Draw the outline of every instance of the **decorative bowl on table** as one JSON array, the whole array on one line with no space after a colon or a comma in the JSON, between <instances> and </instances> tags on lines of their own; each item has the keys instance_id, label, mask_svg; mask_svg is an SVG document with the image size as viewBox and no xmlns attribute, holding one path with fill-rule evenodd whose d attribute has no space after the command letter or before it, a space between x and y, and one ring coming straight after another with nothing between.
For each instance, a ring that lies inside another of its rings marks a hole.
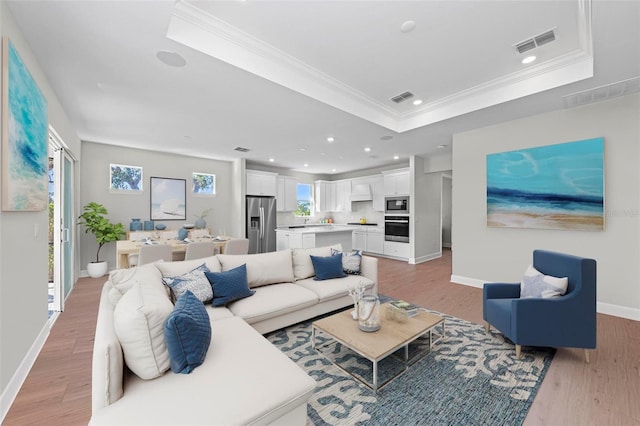
<instances>
[{"instance_id":1,"label":"decorative bowl on table","mask_svg":"<svg viewBox=\"0 0 640 426\"><path fill-rule=\"evenodd\" d=\"M162 224L158 224L155 226L156 230L164 230L166 229L166 225Z\"/></svg>"},{"instance_id":2,"label":"decorative bowl on table","mask_svg":"<svg viewBox=\"0 0 640 426\"><path fill-rule=\"evenodd\" d=\"M186 229L192 229L194 228L194 224L183 224L183 228Z\"/></svg>"}]
</instances>

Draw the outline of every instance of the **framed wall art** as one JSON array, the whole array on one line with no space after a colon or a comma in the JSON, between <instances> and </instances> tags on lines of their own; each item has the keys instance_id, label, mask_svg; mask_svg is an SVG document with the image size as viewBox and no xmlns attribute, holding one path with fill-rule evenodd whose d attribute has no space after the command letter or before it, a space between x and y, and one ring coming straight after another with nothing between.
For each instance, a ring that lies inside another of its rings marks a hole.
<instances>
[{"instance_id":1,"label":"framed wall art","mask_svg":"<svg viewBox=\"0 0 640 426\"><path fill-rule=\"evenodd\" d=\"M157 177L150 177L150 216L151 220L186 220L186 179L181 179Z\"/></svg>"},{"instance_id":2,"label":"framed wall art","mask_svg":"<svg viewBox=\"0 0 640 426\"><path fill-rule=\"evenodd\" d=\"M47 102L45 98L8 37L3 37L2 70L2 211L42 211L48 206L48 129Z\"/></svg>"},{"instance_id":3,"label":"framed wall art","mask_svg":"<svg viewBox=\"0 0 640 426\"><path fill-rule=\"evenodd\" d=\"M576 230L598 231L604 229L604 139L601 137L592 139L487 155L487 226L494 227Z\"/></svg>"}]
</instances>

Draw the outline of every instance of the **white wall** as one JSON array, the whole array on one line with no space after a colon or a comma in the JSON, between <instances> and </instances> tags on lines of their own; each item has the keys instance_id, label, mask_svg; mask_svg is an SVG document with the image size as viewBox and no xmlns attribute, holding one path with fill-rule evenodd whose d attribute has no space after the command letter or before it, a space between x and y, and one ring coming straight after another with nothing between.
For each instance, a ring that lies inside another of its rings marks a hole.
<instances>
[{"instance_id":1,"label":"white wall","mask_svg":"<svg viewBox=\"0 0 640 426\"><path fill-rule=\"evenodd\" d=\"M4 416L20 387L48 334L49 327L48 316L48 213L46 209L41 212L0 212L0 396L0 419ZM80 142L63 109L15 22L5 2L0 2L0 31L3 37L8 36L47 100L48 108L48 120L67 144L76 158L80 157ZM35 227L39 230L36 236Z\"/></svg>"},{"instance_id":2,"label":"white wall","mask_svg":"<svg viewBox=\"0 0 640 426\"><path fill-rule=\"evenodd\" d=\"M83 142L81 172L82 179L81 200L82 206L92 201L103 204L109 212L108 218L113 222L122 222L128 230L132 218L150 219L150 176L186 179L187 185L187 220L173 220L157 221L165 224L168 229L178 229L185 223L194 223L196 215L208 208L213 208L206 219L208 228L215 233L223 227L229 235L239 237L239 220L241 209L237 194L242 183L237 182L238 176L242 176L241 165L232 162L193 157L86 142ZM109 191L110 163L138 166L143 167L143 192L132 194ZM191 181L193 172L211 173L216 175L216 197L199 196L191 194ZM95 258L97 247L93 233L85 234L81 227L81 267L86 270L86 264ZM107 243L100 252L100 258L107 261L110 269L116 266L116 243Z\"/></svg>"},{"instance_id":3,"label":"white wall","mask_svg":"<svg viewBox=\"0 0 640 426\"><path fill-rule=\"evenodd\" d=\"M640 320L640 253L639 248L640 196L640 95L636 94L611 100L526 118L455 135L453 141L453 281L475 285L488 281L518 282L531 259L533 249L538 248L553 250L596 259L598 274L598 311ZM486 227L486 154L593 138L600 136L605 139L605 231L591 232L490 228Z\"/></svg>"},{"instance_id":4,"label":"white wall","mask_svg":"<svg viewBox=\"0 0 640 426\"><path fill-rule=\"evenodd\" d=\"M424 172L428 158L413 156L411 160L411 190L410 209L412 218L410 232L410 247L414 248L410 252L409 263L418 263L440 257L442 253L441 242L441 219L442 185L440 172L428 173Z\"/></svg>"}]
</instances>

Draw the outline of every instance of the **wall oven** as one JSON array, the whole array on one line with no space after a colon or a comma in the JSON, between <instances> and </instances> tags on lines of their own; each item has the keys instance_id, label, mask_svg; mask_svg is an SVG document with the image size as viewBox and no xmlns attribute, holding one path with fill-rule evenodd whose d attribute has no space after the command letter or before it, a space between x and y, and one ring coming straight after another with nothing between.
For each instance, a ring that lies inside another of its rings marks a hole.
<instances>
[{"instance_id":1,"label":"wall oven","mask_svg":"<svg viewBox=\"0 0 640 426\"><path fill-rule=\"evenodd\" d=\"M391 241L409 243L409 216L397 216L385 215L385 241Z\"/></svg>"},{"instance_id":2,"label":"wall oven","mask_svg":"<svg viewBox=\"0 0 640 426\"><path fill-rule=\"evenodd\" d=\"M409 196L398 196L396 197L385 197L385 214L409 214Z\"/></svg>"}]
</instances>

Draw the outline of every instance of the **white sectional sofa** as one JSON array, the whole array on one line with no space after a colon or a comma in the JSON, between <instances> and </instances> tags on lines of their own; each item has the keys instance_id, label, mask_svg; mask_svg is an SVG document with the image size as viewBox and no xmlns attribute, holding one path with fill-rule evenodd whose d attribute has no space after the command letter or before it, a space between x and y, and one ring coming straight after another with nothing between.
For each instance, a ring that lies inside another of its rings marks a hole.
<instances>
[{"instance_id":1,"label":"white sectional sofa","mask_svg":"<svg viewBox=\"0 0 640 426\"><path fill-rule=\"evenodd\" d=\"M377 258L362 256L360 275L316 281L310 256L330 256L332 247L310 249L297 249L254 255L220 255L190 261L157 263L127 270L113 271L104 286L99 307L92 367L92 425L165 425L306 424L307 403L315 388L315 381L261 335L353 304L347 291L361 283L377 294ZM226 307L206 306L211 326L211 341L204 362L189 374L176 374L168 370L168 354L163 340L161 323L172 305L162 278L187 273L203 263L213 272L224 272L246 263L248 284L256 293L252 296L233 302Z\"/></svg>"}]
</instances>

